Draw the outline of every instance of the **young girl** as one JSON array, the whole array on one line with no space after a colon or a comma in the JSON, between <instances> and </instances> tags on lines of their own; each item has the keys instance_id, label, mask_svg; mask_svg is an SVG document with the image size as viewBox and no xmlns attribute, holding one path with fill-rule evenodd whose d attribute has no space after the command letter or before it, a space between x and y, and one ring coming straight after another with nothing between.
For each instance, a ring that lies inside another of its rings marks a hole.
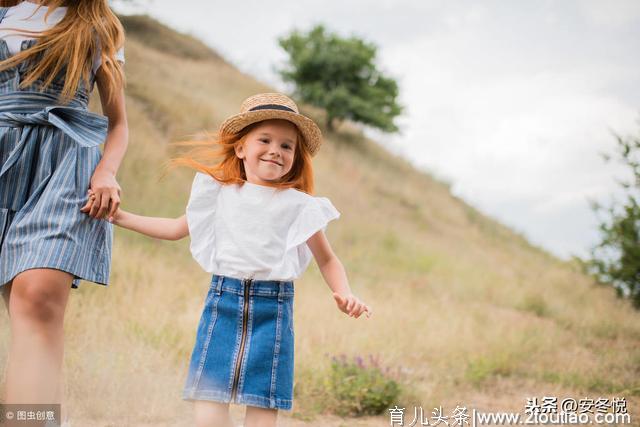
<instances>
[{"instance_id":1,"label":"young girl","mask_svg":"<svg viewBox=\"0 0 640 427\"><path fill-rule=\"evenodd\" d=\"M115 177L127 146L127 127L124 103L122 66L124 33L121 24L108 6L107 0L0 0L0 285L10 319L11 337L5 381L4 403L60 403L63 348L63 320L69 292L82 279L104 285L108 284L111 256L112 226L108 222L95 220L77 211L87 200L87 188L96 195L90 217L99 217L118 209L120 188ZM95 81L98 88L105 117L88 112L87 105ZM98 146L104 142L103 155Z\"/></svg>"},{"instance_id":2,"label":"young girl","mask_svg":"<svg viewBox=\"0 0 640 427\"><path fill-rule=\"evenodd\" d=\"M119 210L111 219L115 224L156 238L175 240L191 235L191 253L206 272L213 273L198 330L183 396L187 400L195 400L196 426L232 426L228 411L229 401L247 405L245 427L275 425L278 409L291 410L293 394L294 341L293 312L294 281L303 273L314 256L340 310L357 319L363 313L371 316L371 309L351 293L343 266L332 250L324 234L328 222L340 216L327 198L313 197L313 181L311 158L320 148L321 132L312 120L300 114L295 103L283 94L259 94L244 100L240 113L227 119L221 126L218 140L208 145L220 148L220 155L210 151L209 159L221 158L219 164L210 168L190 157L178 159L176 163L191 166L200 171L195 177L185 215L175 219L144 217ZM93 204L91 198L81 211L87 212Z\"/></svg>"}]
</instances>

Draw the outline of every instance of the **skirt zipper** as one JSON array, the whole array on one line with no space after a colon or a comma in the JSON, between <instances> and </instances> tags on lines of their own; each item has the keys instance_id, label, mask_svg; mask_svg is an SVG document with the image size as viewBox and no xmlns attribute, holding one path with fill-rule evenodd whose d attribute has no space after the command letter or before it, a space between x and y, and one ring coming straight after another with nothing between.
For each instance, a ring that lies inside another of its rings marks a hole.
<instances>
[{"instance_id":1,"label":"skirt zipper","mask_svg":"<svg viewBox=\"0 0 640 427\"><path fill-rule=\"evenodd\" d=\"M241 341L240 345L239 354L237 358L234 373L234 379L232 388L232 392L231 401L235 402L237 395L237 391L239 379L241 364L243 357L244 350L247 332L248 310L249 302L248 304L249 293L249 289L253 279L248 279L245 283L244 293L243 308L242 330Z\"/></svg>"}]
</instances>

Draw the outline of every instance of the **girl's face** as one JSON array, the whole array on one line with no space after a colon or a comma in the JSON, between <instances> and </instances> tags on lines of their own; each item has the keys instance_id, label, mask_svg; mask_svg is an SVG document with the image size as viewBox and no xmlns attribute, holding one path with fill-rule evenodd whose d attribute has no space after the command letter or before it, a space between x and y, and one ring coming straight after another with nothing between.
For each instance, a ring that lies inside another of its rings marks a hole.
<instances>
[{"instance_id":1,"label":"girl's face","mask_svg":"<svg viewBox=\"0 0 640 427\"><path fill-rule=\"evenodd\" d=\"M243 160L247 181L254 184L263 185L276 182L290 171L292 167L297 143L297 128L290 121L279 120L266 120L250 131L247 135L243 144L238 144L235 149L237 157Z\"/></svg>"}]
</instances>

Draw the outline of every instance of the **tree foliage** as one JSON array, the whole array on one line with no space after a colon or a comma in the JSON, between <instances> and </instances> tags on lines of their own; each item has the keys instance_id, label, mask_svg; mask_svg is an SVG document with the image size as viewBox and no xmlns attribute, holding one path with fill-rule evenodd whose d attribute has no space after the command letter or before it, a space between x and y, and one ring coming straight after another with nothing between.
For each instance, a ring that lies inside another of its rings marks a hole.
<instances>
[{"instance_id":1,"label":"tree foliage","mask_svg":"<svg viewBox=\"0 0 640 427\"><path fill-rule=\"evenodd\" d=\"M375 65L376 53L377 49L374 45L356 37L342 38L334 34L328 33L322 25L318 25L305 34L295 30L287 36L279 39L279 44L289 55L288 68L279 71L284 80L296 84L296 94L302 101L325 109L327 113L327 127L332 130L335 121L347 119L372 126L387 132L394 132L399 130L392 120L401 113L402 107L397 103L398 86L395 80L384 75Z\"/></svg>"},{"instance_id":2,"label":"tree foliage","mask_svg":"<svg viewBox=\"0 0 640 427\"><path fill-rule=\"evenodd\" d=\"M591 258L584 264L587 272L591 274L601 283L609 284L615 288L619 296L629 297L636 308L640 309L640 137L630 137L624 138L616 134L617 144L617 153L620 161L630 169L632 177L629 181L619 181L625 195L624 201L612 204L606 208L596 202L592 202L592 208L597 212L604 212L607 218L599 224L601 240L591 251ZM610 156L605 156L606 162L611 160Z\"/></svg>"}]
</instances>

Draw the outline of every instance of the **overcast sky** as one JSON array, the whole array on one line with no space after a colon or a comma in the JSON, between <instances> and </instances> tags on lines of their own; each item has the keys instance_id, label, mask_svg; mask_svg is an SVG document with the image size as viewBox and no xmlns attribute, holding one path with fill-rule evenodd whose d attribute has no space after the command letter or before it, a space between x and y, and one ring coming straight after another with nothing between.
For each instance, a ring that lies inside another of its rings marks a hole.
<instances>
[{"instance_id":1,"label":"overcast sky","mask_svg":"<svg viewBox=\"0 0 640 427\"><path fill-rule=\"evenodd\" d=\"M452 184L453 193L564 259L573 254L584 256L597 239L597 218L587 204L590 198L607 204L618 193L616 179L625 177L625 168L604 162L598 153L614 151L615 143L611 130L624 135L640 133L640 0L594 1L467 1L393 0L311 1L299 0L218 2L209 0L141 0L139 7L117 6L122 13L146 12L174 28L200 38L241 69L280 90L286 90L273 69L287 59L276 40L293 29L308 30L317 22L344 36L357 35L379 46L379 67L399 81L405 112L398 121L403 133L392 136L370 133L382 144L410 159L413 164Z\"/></svg>"}]
</instances>

